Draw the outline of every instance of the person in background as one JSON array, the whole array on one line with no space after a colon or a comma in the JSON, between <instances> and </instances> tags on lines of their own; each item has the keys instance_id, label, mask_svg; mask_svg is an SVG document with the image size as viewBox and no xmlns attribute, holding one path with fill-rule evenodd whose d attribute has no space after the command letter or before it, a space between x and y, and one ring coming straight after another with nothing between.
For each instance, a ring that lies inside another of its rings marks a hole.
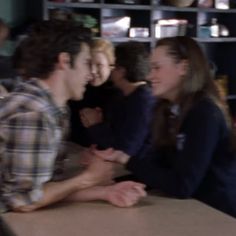
<instances>
[{"instance_id":1,"label":"person in background","mask_svg":"<svg viewBox=\"0 0 236 236\"><path fill-rule=\"evenodd\" d=\"M114 48L111 42L107 40L103 39L94 39L91 45L91 53L92 57L91 64L91 79L88 84L84 97L81 101L76 101L70 100L68 103L71 112L70 125L70 137L71 141L83 146L84 147L88 147L93 144L87 129L83 125L80 118L80 111L84 108L94 108L98 107L105 111L107 110L109 106L114 100L119 98L121 95L120 91L114 87L110 79L109 79L112 67L114 66Z\"/></svg>"},{"instance_id":2,"label":"person in background","mask_svg":"<svg viewBox=\"0 0 236 236\"><path fill-rule=\"evenodd\" d=\"M57 165L57 156L60 156L61 144L67 125L67 112L65 108L67 100L72 99L78 100L82 98L90 75L90 64L91 58L89 44L91 37L91 32L84 28L78 27L74 22L50 21L44 21L35 25L24 42L24 46L18 59L22 61L23 69L26 81L19 84L15 91L1 101L0 112L0 165L0 201L1 211L10 210L20 212L28 212L61 201L104 200L121 207L133 206L141 197L145 196L144 185L131 181L110 185L113 174L114 164L102 160L97 157L92 159L85 170L70 178L54 182L54 172ZM92 187L92 191L87 191Z\"/></svg>"},{"instance_id":3,"label":"person in background","mask_svg":"<svg viewBox=\"0 0 236 236\"><path fill-rule=\"evenodd\" d=\"M7 39L9 34L9 28L7 24L3 21L4 20L0 18L0 46L1 48Z\"/></svg>"},{"instance_id":4,"label":"person in background","mask_svg":"<svg viewBox=\"0 0 236 236\"><path fill-rule=\"evenodd\" d=\"M235 136L233 132L232 123L225 105L219 95L216 87L210 73L207 60L198 44L193 39L183 36L184 37L163 38L158 41L151 57L151 69L148 78L151 83L153 93L158 99L158 103L155 109L152 128L153 138L151 144L139 155L130 157L118 150L109 149L104 151L95 151L94 153L101 156L106 160L115 161L123 164L142 182L151 187L162 191L170 196L183 199L188 198L195 198L224 212L236 217L236 169Z\"/></svg>"},{"instance_id":5,"label":"person in background","mask_svg":"<svg viewBox=\"0 0 236 236\"><path fill-rule=\"evenodd\" d=\"M0 48L2 47L5 42L7 38L9 33L9 29L6 23L0 18ZM1 84L0 85L0 95L1 97L7 95L7 93L8 93L6 88ZM5 66L3 66L1 65L3 61L3 57L1 55L0 58L0 70L3 70Z\"/></svg>"},{"instance_id":6,"label":"person in background","mask_svg":"<svg viewBox=\"0 0 236 236\"><path fill-rule=\"evenodd\" d=\"M13 68L12 63L11 56L8 56L3 53L3 51L1 51L0 60L0 83L1 91L4 91L4 94L6 94L6 92L11 91L14 86L15 80L15 72ZM0 50L4 48L4 45L6 42L10 33L10 29L9 27L4 20L0 18Z\"/></svg>"},{"instance_id":7,"label":"person in background","mask_svg":"<svg viewBox=\"0 0 236 236\"><path fill-rule=\"evenodd\" d=\"M88 129L89 134L94 143L100 148L102 149L110 147L120 150L129 155L136 155L144 143L145 140L148 133L148 129L153 107L154 101L149 84L146 80L146 76L149 70L149 54L145 47L142 43L134 41L122 43L115 48L115 67L112 71L111 75L111 79L115 86L122 92L123 96L112 103L108 110L104 111L98 108L92 109L83 109L80 113L82 122Z\"/></svg>"}]
</instances>

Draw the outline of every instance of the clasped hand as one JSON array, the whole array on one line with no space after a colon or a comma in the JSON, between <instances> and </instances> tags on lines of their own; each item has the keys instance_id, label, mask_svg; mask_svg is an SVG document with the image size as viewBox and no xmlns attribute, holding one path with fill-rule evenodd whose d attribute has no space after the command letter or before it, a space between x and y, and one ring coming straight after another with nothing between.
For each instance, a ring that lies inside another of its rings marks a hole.
<instances>
[{"instance_id":1,"label":"clasped hand","mask_svg":"<svg viewBox=\"0 0 236 236\"><path fill-rule=\"evenodd\" d=\"M101 108L99 107L95 107L97 108L85 108L79 111L80 118L83 125L83 126L87 128L97 124L103 122L103 113Z\"/></svg>"},{"instance_id":2,"label":"clasped hand","mask_svg":"<svg viewBox=\"0 0 236 236\"><path fill-rule=\"evenodd\" d=\"M92 145L90 148L86 149L85 148L81 157L81 163L84 164L88 164L89 160L94 156L98 156L99 157L105 161L114 162L125 165L129 160L130 158L130 156L122 151L113 149L114 148L109 148L104 150L100 150L96 149L96 145Z\"/></svg>"}]
</instances>

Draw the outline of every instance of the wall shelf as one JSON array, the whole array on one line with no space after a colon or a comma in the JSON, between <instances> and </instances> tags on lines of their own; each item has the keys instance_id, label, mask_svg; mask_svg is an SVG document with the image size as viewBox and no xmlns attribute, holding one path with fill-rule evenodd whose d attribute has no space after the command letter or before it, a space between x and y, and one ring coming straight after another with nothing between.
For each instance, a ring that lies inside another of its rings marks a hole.
<instances>
[{"instance_id":1,"label":"wall shelf","mask_svg":"<svg viewBox=\"0 0 236 236\"><path fill-rule=\"evenodd\" d=\"M137 40L149 45L150 49L154 47L157 40L155 37L155 22L161 19L168 19L172 18L181 19L187 19L189 23L186 31L186 35L192 37L198 41L202 46L210 61L214 61L218 69L216 73L227 75L229 82L229 94L236 94L236 70L234 69L236 50L236 29L235 25L236 19L236 8L234 8L223 10L212 8L202 8L198 7L196 2L190 7L180 7L168 6L161 3L165 1L147 0L140 0L138 4L122 4L117 0L96 0L91 3L78 3L65 1L60 3L46 0L44 0L44 19L50 19L50 10L55 9L66 9L83 14L89 14L96 18L98 25L98 32L96 37L105 37L102 26L105 18L110 17L118 17L127 16L131 17L131 27L144 27L149 29L150 36L146 38L129 38L128 34L124 37L106 37L108 39L115 43L124 42L130 40ZM207 37L200 37L200 26L205 25L210 23L212 18L217 18L219 24L225 25L229 29L230 37L221 37L217 38ZM232 95L230 95L231 100Z\"/></svg>"}]
</instances>

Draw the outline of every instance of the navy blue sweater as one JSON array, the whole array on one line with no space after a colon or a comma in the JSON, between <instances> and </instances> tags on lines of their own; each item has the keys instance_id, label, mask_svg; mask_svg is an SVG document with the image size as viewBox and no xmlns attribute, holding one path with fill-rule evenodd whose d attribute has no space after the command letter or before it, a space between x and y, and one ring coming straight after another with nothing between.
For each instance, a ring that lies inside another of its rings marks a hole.
<instances>
[{"instance_id":1,"label":"navy blue sweater","mask_svg":"<svg viewBox=\"0 0 236 236\"><path fill-rule=\"evenodd\" d=\"M136 155L139 151L142 146L145 139L147 135L149 130L149 126L152 115L153 106L155 101L150 88L147 84L139 87L133 92L129 95L125 96L121 99L114 102L110 109L106 112L107 116L104 122L93 126L88 129L91 138L94 144L98 144L100 148L105 148L112 147L116 149L121 150L126 153L130 155Z\"/></svg>"},{"instance_id":2,"label":"navy blue sweater","mask_svg":"<svg viewBox=\"0 0 236 236\"><path fill-rule=\"evenodd\" d=\"M165 151L147 147L143 150L141 155L131 158L127 164L127 168L132 171L137 178L149 186L160 190L174 197L181 198L187 198L194 197L216 208L232 215L236 218L236 155L230 148L229 142L230 138L230 133L228 129L223 115L220 109L209 99L204 99L199 102L190 110L185 119L176 138L176 150L172 152Z\"/></svg>"}]
</instances>

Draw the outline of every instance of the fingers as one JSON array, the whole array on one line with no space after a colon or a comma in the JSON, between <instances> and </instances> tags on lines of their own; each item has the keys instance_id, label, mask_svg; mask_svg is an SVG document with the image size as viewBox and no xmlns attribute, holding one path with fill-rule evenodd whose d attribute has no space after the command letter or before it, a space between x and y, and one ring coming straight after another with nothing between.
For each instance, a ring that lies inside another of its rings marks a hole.
<instances>
[{"instance_id":1,"label":"fingers","mask_svg":"<svg viewBox=\"0 0 236 236\"><path fill-rule=\"evenodd\" d=\"M79 111L81 112L78 114L80 114L80 118L81 122L82 123L84 127L88 128L90 125L89 121L85 115L84 115L83 111Z\"/></svg>"},{"instance_id":2,"label":"fingers","mask_svg":"<svg viewBox=\"0 0 236 236\"><path fill-rule=\"evenodd\" d=\"M145 185L131 181L123 181L125 182L118 183L112 186L110 186L110 190L108 196L108 201L114 205L120 207L129 207L134 205L138 203L140 199L146 196L147 195L145 190L144 189Z\"/></svg>"},{"instance_id":3,"label":"fingers","mask_svg":"<svg viewBox=\"0 0 236 236\"><path fill-rule=\"evenodd\" d=\"M145 186L146 187L144 184L132 181L126 181L119 183L121 184L125 187L123 188L128 188L125 190L129 191L133 191L131 192L135 193L141 197L145 197L147 194L145 190Z\"/></svg>"},{"instance_id":4,"label":"fingers","mask_svg":"<svg viewBox=\"0 0 236 236\"><path fill-rule=\"evenodd\" d=\"M144 184L139 182L131 181L124 181L120 183L124 183L130 186L130 187L134 186L132 187L138 187L143 189L147 186Z\"/></svg>"},{"instance_id":5,"label":"fingers","mask_svg":"<svg viewBox=\"0 0 236 236\"><path fill-rule=\"evenodd\" d=\"M92 152L96 155L104 159L106 159L106 157L109 161L109 156L110 156L114 153L114 149L113 148L109 148L105 150L102 150L92 149Z\"/></svg>"},{"instance_id":6,"label":"fingers","mask_svg":"<svg viewBox=\"0 0 236 236\"><path fill-rule=\"evenodd\" d=\"M97 184L109 183L108 182L113 179L115 172L114 168L114 164L110 162L107 162L96 156L94 156L89 164L89 165L87 170Z\"/></svg>"},{"instance_id":7,"label":"fingers","mask_svg":"<svg viewBox=\"0 0 236 236\"><path fill-rule=\"evenodd\" d=\"M138 203L141 197L140 196L129 191L127 192L118 192L116 195L116 199L113 199L112 204L119 207L129 207L133 206Z\"/></svg>"},{"instance_id":8,"label":"fingers","mask_svg":"<svg viewBox=\"0 0 236 236\"><path fill-rule=\"evenodd\" d=\"M103 116L102 109L98 107L94 108L85 108L79 111L79 114L82 122L84 126L89 126L94 125L103 121Z\"/></svg>"},{"instance_id":9,"label":"fingers","mask_svg":"<svg viewBox=\"0 0 236 236\"><path fill-rule=\"evenodd\" d=\"M136 198L138 197L134 195L133 196L128 193L120 193L118 197L119 201L120 202L116 202L119 204L116 204L116 206L121 207L130 207L138 203L139 199L140 198Z\"/></svg>"},{"instance_id":10,"label":"fingers","mask_svg":"<svg viewBox=\"0 0 236 236\"><path fill-rule=\"evenodd\" d=\"M94 109L98 112L102 113L103 112L102 108L98 107L97 107Z\"/></svg>"},{"instance_id":11,"label":"fingers","mask_svg":"<svg viewBox=\"0 0 236 236\"><path fill-rule=\"evenodd\" d=\"M79 165L81 165L83 167L87 167L90 163L92 160L93 156L91 155L85 154L87 153L82 153L78 160Z\"/></svg>"},{"instance_id":12,"label":"fingers","mask_svg":"<svg viewBox=\"0 0 236 236\"><path fill-rule=\"evenodd\" d=\"M145 192L144 187L138 186L134 186L133 189L138 193L140 197L146 197L147 195L146 190Z\"/></svg>"},{"instance_id":13,"label":"fingers","mask_svg":"<svg viewBox=\"0 0 236 236\"><path fill-rule=\"evenodd\" d=\"M96 144L92 144L89 148L90 153L91 153L96 156L100 158L105 161L110 161L110 158L109 158L114 151L114 149L113 148L109 148L105 150L99 150L98 151L97 146Z\"/></svg>"},{"instance_id":14,"label":"fingers","mask_svg":"<svg viewBox=\"0 0 236 236\"><path fill-rule=\"evenodd\" d=\"M121 164L121 159L123 159L127 157L125 156L129 157L128 155L121 151L113 149L114 148L109 148L105 150L93 150L93 153L101 158L106 161L117 162Z\"/></svg>"},{"instance_id":15,"label":"fingers","mask_svg":"<svg viewBox=\"0 0 236 236\"><path fill-rule=\"evenodd\" d=\"M88 108L85 108L81 110L80 109L79 113L81 121L84 127L88 128L90 125L89 117L90 117L89 115L90 113Z\"/></svg>"}]
</instances>

